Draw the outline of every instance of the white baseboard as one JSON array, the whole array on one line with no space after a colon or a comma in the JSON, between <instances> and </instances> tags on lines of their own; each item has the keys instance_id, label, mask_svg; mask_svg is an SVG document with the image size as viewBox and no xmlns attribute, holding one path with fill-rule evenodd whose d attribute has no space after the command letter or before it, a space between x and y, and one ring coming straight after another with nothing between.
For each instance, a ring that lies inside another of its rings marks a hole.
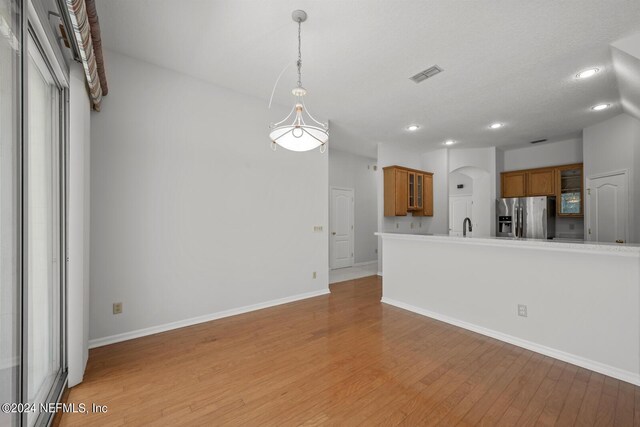
<instances>
[{"instance_id":1,"label":"white baseboard","mask_svg":"<svg viewBox=\"0 0 640 427\"><path fill-rule=\"evenodd\" d=\"M271 307L301 300L328 294L330 293L329 288L317 291L309 292L269 301L210 314L165 324L123 333L106 337L89 340L89 349L94 348L146 336L181 328L249 312Z\"/></svg>"},{"instance_id":2,"label":"white baseboard","mask_svg":"<svg viewBox=\"0 0 640 427\"><path fill-rule=\"evenodd\" d=\"M470 323L395 300L383 297L381 302L416 313L431 318L465 329L545 355L572 364L627 382L640 386L640 375L589 359L542 345L510 335Z\"/></svg>"},{"instance_id":3,"label":"white baseboard","mask_svg":"<svg viewBox=\"0 0 640 427\"><path fill-rule=\"evenodd\" d=\"M370 261L355 263L354 262L353 267L361 267L369 265L376 264L377 262L377 260L373 260L375 261Z\"/></svg>"}]
</instances>

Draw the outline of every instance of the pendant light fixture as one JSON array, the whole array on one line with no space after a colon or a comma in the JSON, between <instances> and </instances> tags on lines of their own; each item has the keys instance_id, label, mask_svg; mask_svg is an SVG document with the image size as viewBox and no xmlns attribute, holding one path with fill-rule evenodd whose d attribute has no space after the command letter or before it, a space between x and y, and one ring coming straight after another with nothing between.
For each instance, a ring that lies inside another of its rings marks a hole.
<instances>
[{"instance_id":1,"label":"pendant light fixture","mask_svg":"<svg viewBox=\"0 0 640 427\"><path fill-rule=\"evenodd\" d=\"M298 23L298 54L297 67L298 77L297 86L291 91L295 98L295 103L289 115L279 122L271 125L271 131L269 135L272 142L272 148L275 150L278 145L289 150L302 152L312 150L319 147L321 152L325 152L328 139L328 124L320 122L314 118L309 112L304 102L304 97L307 93L306 89L302 86L301 75L301 69L302 65L301 56L301 25L307 18L307 14L302 10L295 10L292 14L293 21Z\"/></svg>"}]
</instances>

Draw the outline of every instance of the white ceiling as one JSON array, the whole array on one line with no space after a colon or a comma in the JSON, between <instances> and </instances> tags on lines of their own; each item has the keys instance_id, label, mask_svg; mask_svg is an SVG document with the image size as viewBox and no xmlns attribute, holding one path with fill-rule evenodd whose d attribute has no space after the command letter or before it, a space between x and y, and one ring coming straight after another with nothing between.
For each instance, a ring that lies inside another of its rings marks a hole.
<instances>
[{"instance_id":1,"label":"white ceiling","mask_svg":"<svg viewBox=\"0 0 640 427\"><path fill-rule=\"evenodd\" d=\"M315 115L331 121L331 144L338 148L373 156L377 142L392 142L407 148L434 149L449 137L460 142L455 147L516 146L541 138L557 139L578 134L583 127L623 112L610 43L640 31L640 1L616 0L550 0L392 1L384 0L350 1L277 0L263 1L221 0L97 0L104 45L110 49L263 99L266 107L275 80L285 65L296 60L296 26L289 16L294 9L305 9L310 17L303 25L303 85L308 89L307 104ZM282 77L274 102L290 106L290 90L295 84L295 66ZM436 63L446 71L418 85L412 82L409 77ZM603 70L591 79L579 81L573 78L577 72L591 66ZM603 102L612 103L612 109L592 113L590 106ZM411 134L403 128L412 122L422 125L419 131ZM497 120L507 125L501 130L489 130L487 126Z\"/></svg>"}]
</instances>

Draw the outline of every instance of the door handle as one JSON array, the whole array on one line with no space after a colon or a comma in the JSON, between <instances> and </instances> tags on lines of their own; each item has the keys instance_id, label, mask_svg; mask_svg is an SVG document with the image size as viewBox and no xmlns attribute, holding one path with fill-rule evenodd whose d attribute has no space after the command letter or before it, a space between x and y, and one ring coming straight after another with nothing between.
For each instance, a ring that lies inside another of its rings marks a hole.
<instances>
[{"instance_id":1,"label":"door handle","mask_svg":"<svg viewBox=\"0 0 640 427\"><path fill-rule=\"evenodd\" d=\"M332 235L336 235L336 232L332 232Z\"/></svg>"},{"instance_id":2,"label":"door handle","mask_svg":"<svg viewBox=\"0 0 640 427\"><path fill-rule=\"evenodd\" d=\"M523 226L522 222L523 218L522 212L522 208L520 206L519 211L519 237L523 237Z\"/></svg>"},{"instance_id":3,"label":"door handle","mask_svg":"<svg viewBox=\"0 0 640 427\"><path fill-rule=\"evenodd\" d=\"M524 236L523 229L524 231L524 208L522 207L520 207L520 222L519 220L520 226L520 237L523 238Z\"/></svg>"},{"instance_id":4,"label":"door handle","mask_svg":"<svg viewBox=\"0 0 640 427\"><path fill-rule=\"evenodd\" d=\"M518 207L518 233L517 237L523 238L523 209L522 207Z\"/></svg>"}]
</instances>

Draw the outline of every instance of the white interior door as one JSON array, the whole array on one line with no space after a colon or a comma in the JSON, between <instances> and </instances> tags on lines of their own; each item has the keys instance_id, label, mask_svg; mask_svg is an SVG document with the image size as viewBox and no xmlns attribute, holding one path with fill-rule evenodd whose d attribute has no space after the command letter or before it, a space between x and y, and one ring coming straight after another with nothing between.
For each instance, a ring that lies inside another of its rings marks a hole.
<instances>
[{"instance_id":1,"label":"white interior door","mask_svg":"<svg viewBox=\"0 0 640 427\"><path fill-rule=\"evenodd\" d=\"M463 222L466 217L470 218L473 224L472 209L473 204L471 195L466 196L451 196L449 199L449 234L453 236L463 236Z\"/></svg>"},{"instance_id":2,"label":"white interior door","mask_svg":"<svg viewBox=\"0 0 640 427\"><path fill-rule=\"evenodd\" d=\"M589 177L586 184L587 208L586 212L587 220L587 240L603 242L614 242L623 243L628 241L628 179L625 171L604 176Z\"/></svg>"},{"instance_id":3,"label":"white interior door","mask_svg":"<svg viewBox=\"0 0 640 427\"><path fill-rule=\"evenodd\" d=\"M335 188L331 188L330 211L330 267L333 269L353 266L354 261L354 191L351 189Z\"/></svg>"}]
</instances>

